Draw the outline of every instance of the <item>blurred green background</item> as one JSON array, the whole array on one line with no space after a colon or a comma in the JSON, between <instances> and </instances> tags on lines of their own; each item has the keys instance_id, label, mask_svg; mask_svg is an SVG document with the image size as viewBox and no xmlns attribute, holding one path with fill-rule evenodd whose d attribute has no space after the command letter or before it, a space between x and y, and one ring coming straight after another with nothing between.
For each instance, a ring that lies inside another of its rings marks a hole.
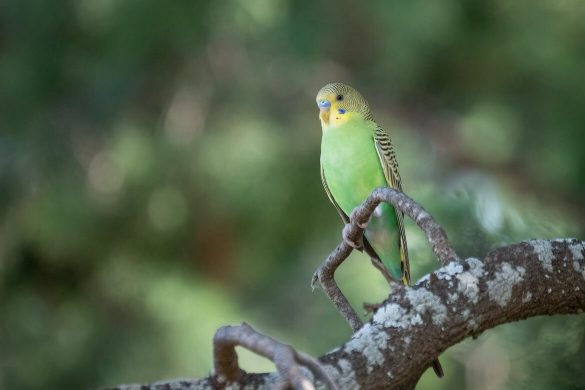
<instances>
[{"instance_id":1,"label":"blurred green background","mask_svg":"<svg viewBox=\"0 0 585 390\"><path fill-rule=\"evenodd\" d=\"M340 240L341 222L322 190L319 175L320 127L314 97L319 88L329 81L346 81L366 95L380 124L392 132L406 192L419 201L443 224L460 255L481 257L490 249L527 238L583 237L585 209L585 3L578 0L440 1L300 2L290 0L188 1L120 0L30 1L3 0L0 11L0 389L49 389L80 388L206 375L211 369L211 339L219 325L244 322L312 354L321 355L346 340L351 332L321 291L310 292L311 273ZM585 387L585 316L537 318L503 326L455 346L441 356L447 377L440 381L427 371L419 389L572 389ZM362 255L354 254L339 272L338 282L356 307L385 298L385 282ZM437 267L424 237L409 220L407 226L414 279ZM243 368L260 371L274 368L267 361L242 352Z\"/></svg>"}]
</instances>

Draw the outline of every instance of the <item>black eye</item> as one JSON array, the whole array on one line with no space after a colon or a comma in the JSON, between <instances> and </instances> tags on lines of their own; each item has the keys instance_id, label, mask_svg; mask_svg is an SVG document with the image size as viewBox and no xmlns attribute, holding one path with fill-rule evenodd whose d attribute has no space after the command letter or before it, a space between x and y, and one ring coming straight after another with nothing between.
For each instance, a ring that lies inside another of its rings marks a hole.
<instances>
[{"instance_id":1,"label":"black eye","mask_svg":"<svg viewBox=\"0 0 585 390\"><path fill-rule=\"evenodd\" d=\"M342 94L340 94L336 96L336 100L338 101L342 101L343 99L344 98Z\"/></svg>"}]
</instances>

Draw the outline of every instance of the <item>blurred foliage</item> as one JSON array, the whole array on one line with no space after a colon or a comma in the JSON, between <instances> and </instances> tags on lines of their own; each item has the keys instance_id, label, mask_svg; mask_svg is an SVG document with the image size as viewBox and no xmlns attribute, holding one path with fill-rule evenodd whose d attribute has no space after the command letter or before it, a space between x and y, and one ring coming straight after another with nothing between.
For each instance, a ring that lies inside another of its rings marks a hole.
<instances>
[{"instance_id":1,"label":"blurred foliage","mask_svg":"<svg viewBox=\"0 0 585 390\"><path fill-rule=\"evenodd\" d=\"M324 83L339 80L353 84L370 100L378 121L392 132L406 191L432 212L445 227L461 256L481 256L497 246L532 237L582 236L585 211L585 109L585 5L577 0L360 2L226 1L80 0L76 1L4 0L0 10L0 389L79 388L207 374L211 367L211 339L218 325L243 321L317 356L346 340L351 332L321 292L310 293L309 281L313 270L340 239L340 220L321 189L318 165L320 130L313 96ZM427 371L418 388L529 389L569 389L585 387L584 317L555 317L505 325L456 346L441 356L447 377L440 381ZM355 306L382 299L387 291L384 282L360 255L353 255L337 278ZM422 234L408 222L413 273L419 277L437 266ZM242 363L249 370L271 370L270 363L244 352Z\"/></svg>"}]
</instances>

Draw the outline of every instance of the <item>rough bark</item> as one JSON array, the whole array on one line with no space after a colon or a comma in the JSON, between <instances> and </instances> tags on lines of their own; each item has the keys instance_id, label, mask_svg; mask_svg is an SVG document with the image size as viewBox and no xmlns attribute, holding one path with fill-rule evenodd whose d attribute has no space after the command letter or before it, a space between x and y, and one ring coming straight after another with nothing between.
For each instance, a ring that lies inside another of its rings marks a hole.
<instances>
[{"instance_id":1,"label":"rough bark","mask_svg":"<svg viewBox=\"0 0 585 390\"><path fill-rule=\"evenodd\" d=\"M468 337L473 336L498 325L540 315L573 314L582 313L585 308L585 242L575 239L530 240L491 251L483 260L472 258L453 261L421 279L411 288L398 287L368 322L343 345L319 358L325 370L340 388L397 388L412 389L432 360L449 347ZM214 375L200 379L178 379L144 385L126 385L115 388L119 389L209 389L221 386ZM228 388L265 389L272 388L282 383L276 373L261 374L244 374ZM303 370L303 375L313 380L310 370Z\"/></svg>"}]
</instances>

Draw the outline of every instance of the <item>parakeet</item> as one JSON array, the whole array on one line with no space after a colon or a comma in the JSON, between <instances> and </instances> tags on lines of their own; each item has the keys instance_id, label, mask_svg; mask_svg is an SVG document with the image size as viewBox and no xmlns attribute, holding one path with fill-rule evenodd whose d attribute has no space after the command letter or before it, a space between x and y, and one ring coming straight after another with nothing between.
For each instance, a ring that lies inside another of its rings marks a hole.
<instances>
[{"instance_id":1,"label":"parakeet","mask_svg":"<svg viewBox=\"0 0 585 390\"><path fill-rule=\"evenodd\" d=\"M350 86L340 83L332 83L324 86L318 93L316 99L320 111L319 116L322 128L321 158L320 158L322 183L326 193L345 223L349 222L349 216L354 208L361 204L376 187L390 187L401 191L401 180L393 147L388 133L374 121L373 115L367 102L361 94ZM403 221L403 214L387 203L381 203L374 212L364 232L363 248L370 257L377 268L381 269L387 278L400 281L407 286L410 281L410 272L407 245ZM438 360L433 362L433 367L438 376L442 376L442 370Z\"/></svg>"}]
</instances>

